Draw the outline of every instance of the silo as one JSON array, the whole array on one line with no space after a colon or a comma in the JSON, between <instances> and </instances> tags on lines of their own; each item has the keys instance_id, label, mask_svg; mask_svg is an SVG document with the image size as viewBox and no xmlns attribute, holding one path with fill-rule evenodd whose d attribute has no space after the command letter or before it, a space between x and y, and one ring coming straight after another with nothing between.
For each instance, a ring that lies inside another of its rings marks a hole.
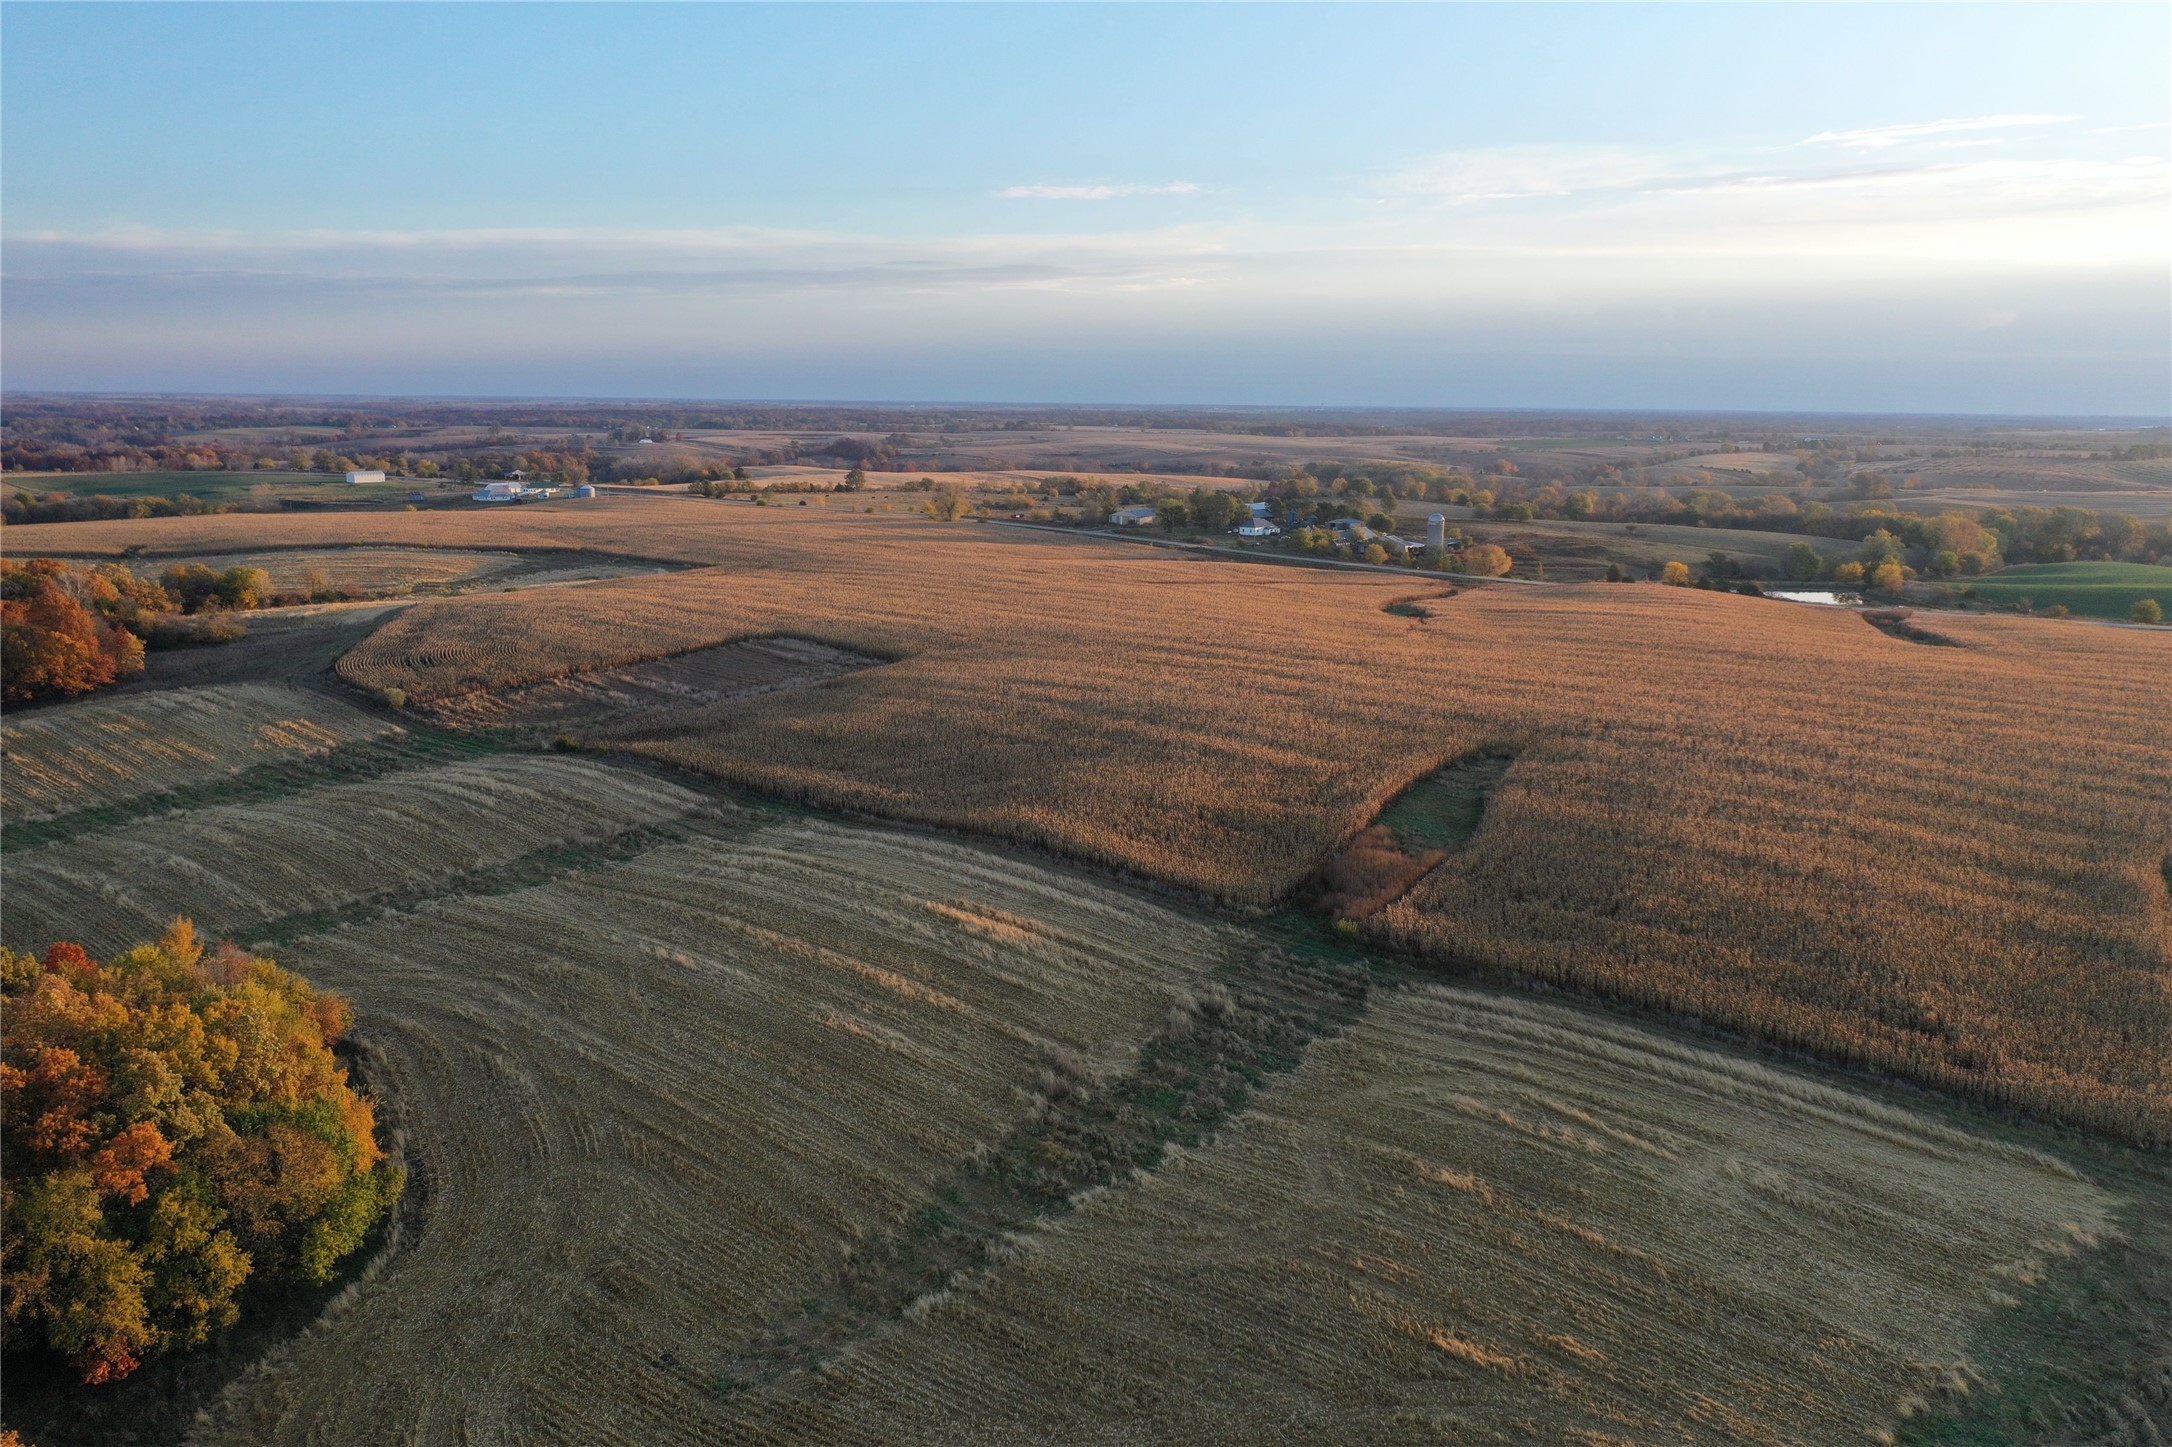
<instances>
[{"instance_id":1,"label":"silo","mask_svg":"<svg viewBox=\"0 0 2172 1447\"><path fill-rule=\"evenodd\" d=\"M1427 527L1427 547L1437 553L1445 549L1446 533L1446 520L1443 514L1436 513L1429 516Z\"/></svg>"}]
</instances>

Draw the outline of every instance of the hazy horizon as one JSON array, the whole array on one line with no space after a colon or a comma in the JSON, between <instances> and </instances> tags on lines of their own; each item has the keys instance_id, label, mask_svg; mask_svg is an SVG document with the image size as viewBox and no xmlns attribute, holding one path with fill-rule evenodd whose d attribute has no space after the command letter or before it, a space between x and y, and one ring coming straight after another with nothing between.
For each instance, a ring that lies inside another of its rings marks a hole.
<instances>
[{"instance_id":1,"label":"hazy horizon","mask_svg":"<svg viewBox=\"0 0 2172 1447\"><path fill-rule=\"evenodd\" d=\"M5 5L5 384L10 391L379 396L770 399L843 405L1213 406L2143 418L2172 413L2172 159L2163 7L1494 6L1290 7L71 6Z\"/></svg>"},{"instance_id":2,"label":"hazy horizon","mask_svg":"<svg viewBox=\"0 0 2172 1447\"><path fill-rule=\"evenodd\" d=\"M1978 412L1917 412L1766 408L1639 407L1634 408L1404 404L1125 402L1037 400L1006 401L896 397L820 397L573 393L491 394L481 393L111 390L7 387L3 395L25 399L136 400L286 404L513 407L532 406L783 408L838 411L900 412L941 410L1060 414L1070 412L1135 412L1204 415L1256 413L1269 417L1309 414L1353 418L1372 415L1494 420L1508 417L1666 419L1688 422L1800 420L1804 421L2031 424L2113 431L2156 430L2172 426L2172 411L2157 414Z\"/></svg>"}]
</instances>

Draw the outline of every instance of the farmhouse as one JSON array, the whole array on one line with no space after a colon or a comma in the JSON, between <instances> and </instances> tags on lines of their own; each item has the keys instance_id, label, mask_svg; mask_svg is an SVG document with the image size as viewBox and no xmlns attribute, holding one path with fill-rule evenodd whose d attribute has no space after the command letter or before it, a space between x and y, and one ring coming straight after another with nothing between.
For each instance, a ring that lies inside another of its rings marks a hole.
<instances>
[{"instance_id":1,"label":"farmhouse","mask_svg":"<svg viewBox=\"0 0 2172 1447\"><path fill-rule=\"evenodd\" d=\"M386 475L382 470L370 469L346 471L345 481L350 484L381 483L386 482Z\"/></svg>"},{"instance_id":2,"label":"farmhouse","mask_svg":"<svg viewBox=\"0 0 2172 1447\"><path fill-rule=\"evenodd\" d=\"M1157 521L1159 513L1151 506L1131 506L1118 509L1112 514L1111 521L1118 526L1147 526Z\"/></svg>"},{"instance_id":3,"label":"farmhouse","mask_svg":"<svg viewBox=\"0 0 2172 1447\"><path fill-rule=\"evenodd\" d=\"M515 502L520 500L527 491L522 483L515 481L490 481L472 495L472 499L479 502Z\"/></svg>"},{"instance_id":4,"label":"farmhouse","mask_svg":"<svg viewBox=\"0 0 2172 1447\"><path fill-rule=\"evenodd\" d=\"M1279 535L1282 530L1279 526L1262 518L1257 519L1239 526L1233 530L1236 536L1246 538L1265 538Z\"/></svg>"}]
</instances>

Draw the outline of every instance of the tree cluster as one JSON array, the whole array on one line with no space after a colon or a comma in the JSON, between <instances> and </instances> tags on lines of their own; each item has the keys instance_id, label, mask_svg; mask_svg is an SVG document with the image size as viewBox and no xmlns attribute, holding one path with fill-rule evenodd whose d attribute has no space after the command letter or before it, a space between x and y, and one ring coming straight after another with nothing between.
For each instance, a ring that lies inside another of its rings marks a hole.
<instances>
[{"instance_id":1,"label":"tree cluster","mask_svg":"<svg viewBox=\"0 0 2172 1447\"><path fill-rule=\"evenodd\" d=\"M238 1317L237 1294L251 1279L327 1282L404 1189L404 1171L382 1159L372 1106L352 1088L333 1051L351 1019L347 1005L270 962L225 945L207 952L184 919L162 939L100 963L75 944L55 944L42 959L0 948L0 986L7 1008L0 1054L0 1098L5 1117L4 1252L0 1289L10 1330L38 1334L94 1384L123 1378L152 1353L200 1344Z\"/></svg>"},{"instance_id":2,"label":"tree cluster","mask_svg":"<svg viewBox=\"0 0 2172 1447\"><path fill-rule=\"evenodd\" d=\"M82 574L47 559L0 565L0 697L11 703L88 692L138 674L144 667L143 639L123 624L119 615L141 609L138 598L101 573Z\"/></svg>"},{"instance_id":3,"label":"tree cluster","mask_svg":"<svg viewBox=\"0 0 2172 1447\"><path fill-rule=\"evenodd\" d=\"M199 564L177 565L154 582L115 562L82 569L53 558L0 564L0 690L9 703L85 693L123 680L143 671L145 647L231 641L245 631L231 615L276 601L264 570L240 565L219 572Z\"/></svg>"},{"instance_id":4,"label":"tree cluster","mask_svg":"<svg viewBox=\"0 0 2172 1447\"><path fill-rule=\"evenodd\" d=\"M122 520L153 517L210 515L234 510L234 503L209 502L188 493L170 499L162 496L120 497L101 494L75 495L59 492L31 493L10 493L0 505L6 523L29 523Z\"/></svg>"}]
</instances>

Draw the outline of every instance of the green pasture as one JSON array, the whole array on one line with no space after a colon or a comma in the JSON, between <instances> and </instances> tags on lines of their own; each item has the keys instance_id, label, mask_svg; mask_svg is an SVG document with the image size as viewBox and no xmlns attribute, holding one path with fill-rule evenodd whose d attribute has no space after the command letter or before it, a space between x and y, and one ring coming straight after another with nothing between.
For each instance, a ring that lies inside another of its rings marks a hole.
<instances>
[{"instance_id":1,"label":"green pasture","mask_svg":"<svg viewBox=\"0 0 2172 1447\"><path fill-rule=\"evenodd\" d=\"M172 471L43 473L10 473L4 478L9 491L39 494L60 493L72 496L102 495L121 498L194 496L208 501L231 502L258 497L281 498L292 497L323 501L368 501L403 500L410 491L435 487L432 481L392 478L381 484L348 484L342 475L268 470L232 471Z\"/></svg>"},{"instance_id":2,"label":"green pasture","mask_svg":"<svg viewBox=\"0 0 2172 1447\"><path fill-rule=\"evenodd\" d=\"M2006 606L2026 599L2038 611L2060 604L2076 615L2125 620L2137 599L2155 598L2172 619L2172 566L2102 561L2020 565L1972 581L1980 600Z\"/></svg>"}]
</instances>

